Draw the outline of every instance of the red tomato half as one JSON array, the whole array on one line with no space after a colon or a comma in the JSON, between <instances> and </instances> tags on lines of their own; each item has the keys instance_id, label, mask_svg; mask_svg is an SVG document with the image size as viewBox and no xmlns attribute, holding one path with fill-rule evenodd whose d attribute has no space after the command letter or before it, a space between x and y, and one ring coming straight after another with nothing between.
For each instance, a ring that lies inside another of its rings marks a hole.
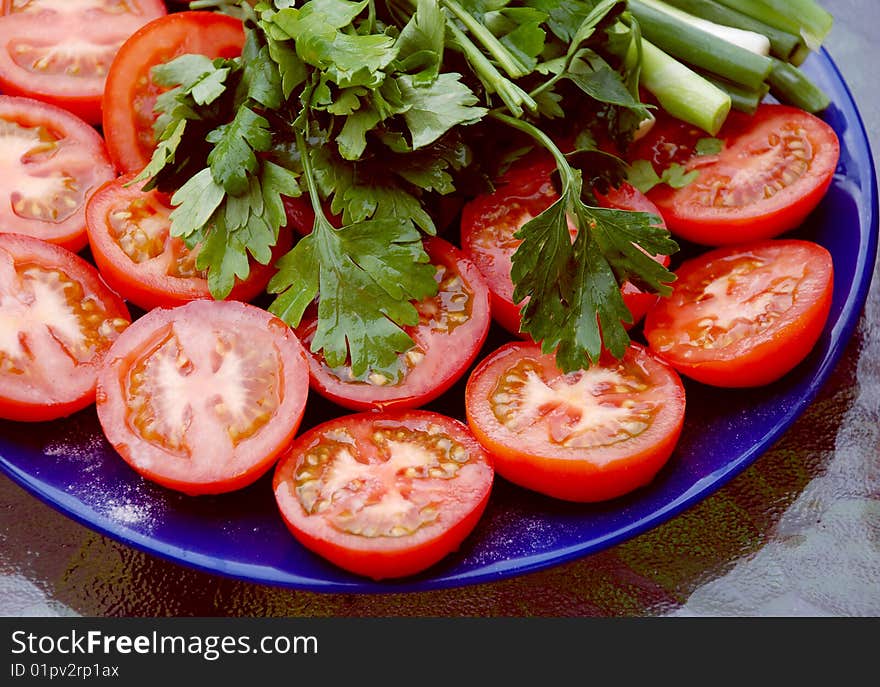
<instances>
[{"instance_id":1,"label":"red tomato half","mask_svg":"<svg viewBox=\"0 0 880 687\"><path fill-rule=\"evenodd\" d=\"M296 433L304 411L308 390L308 375L304 351L292 331L283 322L262 309L238 302L199 300L171 309L156 308L134 322L112 346L98 380L97 401L98 417L108 440L135 471L152 481L189 495L225 493L249 485L271 468Z\"/></svg>"},{"instance_id":2,"label":"red tomato half","mask_svg":"<svg viewBox=\"0 0 880 687\"><path fill-rule=\"evenodd\" d=\"M493 318L502 326L513 334L520 336L520 305L515 304L513 299L514 285L510 275L513 255L522 242L513 235L527 222L542 212L559 198L550 178L556 164L545 156L533 156L512 167L497 183L495 192L477 197L464 205L461 217L461 243L463 251L474 263L485 277L491 293ZM607 207L652 213L659 217L660 213L645 196L630 186L620 190L611 190L602 203ZM633 323L625 323L629 328L639 321L648 307L657 299L655 295L644 293L627 281L622 288L623 298L632 315ZM570 223L569 228L573 238L576 234L576 227ZM664 264L668 264L668 257L662 256Z\"/></svg>"},{"instance_id":3,"label":"red tomato half","mask_svg":"<svg viewBox=\"0 0 880 687\"><path fill-rule=\"evenodd\" d=\"M103 129L111 159L121 173L140 171L150 160L155 146L153 128L156 115L153 110L160 88L153 83L150 73L151 68L187 53L203 54L213 58L238 56L244 43L243 25L239 20L224 14L202 11L185 11L170 14L155 20L135 32L120 48L108 74L103 103Z\"/></svg>"},{"instance_id":4,"label":"red tomato half","mask_svg":"<svg viewBox=\"0 0 880 687\"><path fill-rule=\"evenodd\" d=\"M812 242L780 239L715 249L682 264L676 272L677 278L672 295L659 301L646 317L644 332L651 348L683 374L706 384L727 387L743 387L767 384L783 376L807 356L820 336L829 313L833 288L833 268L831 256L826 249Z\"/></svg>"},{"instance_id":5,"label":"red tomato half","mask_svg":"<svg viewBox=\"0 0 880 687\"><path fill-rule=\"evenodd\" d=\"M131 318L122 300L107 288L94 268L80 257L65 249L30 237L13 234L0 234L0 417L21 421L43 421L67 416L93 403L98 370L109 347L123 329L129 325Z\"/></svg>"},{"instance_id":6,"label":"red tomato half","mask_svg":"<svg viewBox=\"0 0 880 687\"><path fill-rule=\"evenodd\" d=\"M630 159L649 159L659 172L675 162L700 173L697 179L681 189L674 189L664 184L655 187L647 194L660 210L669 228L675 235L699 244L717 246L775 237L800 225L820 201L829 187L839 159L839 142L833 129L819 118L796 108L773 104L762 104L753 116L733 111L717 136L723 143L723 149L718 154L698 155L695 144L706 135L691 126L660 113L657 124L630 152Z\"/></svg>"},{"instance_id":7,"label":"red tomato half","mask_svg":"<svg viewBox=\"0 0 880 687\"><path fill-rule=\"evenodd\" d=\"M464 424L436 413L421 410L391 413L366 413L333 419L299 436L275 470L274 489L279 509L290 531L305 547L346 570L376 579L394 578L421 572L457 549L474 528L488 503L494 474L487 455Z\"/></svg>"},{"instance_id":8,"label":"red tomato half","mask_svg":"<svg viewBox=\"0 0 880 687\"><path fill-rule=\"evenodd\" d=\"M169 307L200 298L210 298L206 272L196 268L197 250L190 251L181 239L170 236L170 214L172 209L166 196L156 191L142 192L137 185L125 186L135 175L127 175L107 183L93 195L87 207L87 224L88 236L94 260L106 282L126 299L146 310L161 306ZM275 260L289 250L292 243L290 232L282 231L273 253L273 258L266 266L251 260L251 272L246 280L237 282L228 298L232 300L251 301L264 290L273 273Z\"/></svg>"},{"instance_id":9,"label":"red tomato half","mask_svg":"<svg viewBox=\"0 0 880 687\"><path fill-rule=\"evenodd\" d=\"M57 105L94 124L101 123L101 104L107 72L118 49L129 36L146 23L166 13L165 4L158 0L3 0L0 22L0 87L6 94L26 96Z\"/></svg>"},{"instance_id":10,"label":"red tomato half","mask_svg":"<svg viewBox=\"0 0 880 687\"><path fill-rule=\"evenodd\" d=\"M620 362L609 357L596 366L564 375L557 367L554 356L542 353L537 343L515 342L501 347L477 367L468 381L466 393L467 422L478 439L493 458L496 472L511 482L555 498L579 502L594 502L618 497L650 482L671 456L684 423L685 391L675 371L640 345L632 344Z\"/></svg>"},{"instance_id":11,"label":"red tomato half","mask_svg":"<svg viewBox=\"0 0 880 687\"><path fill-rule=\"evenodd\" d=\"M419 325L405 328L416 344L406 353L399 356L399 380L395 383L384 375L374 373L363 379L353 379L350 365L338 370L329 368L321 354L310 354L311 386L322 395L342 406L356 410L414 408L425 404L441 395L460 378L475 359L487 336L491 318L488 289L478 270L460 251L442 239L434 238L426 240L425 248L435 268L439 290L436 296L416 304L420 319ZM297 331L307 348L311 343L317 326L316 308L310 308Z\"/></svg>"},{"instance_id":12,"label":"red tomato half","mask_svg":"<svg viewBox=\"0 0 880 687\"><path fill-rule=\"evenodd\" d=\"M89 125L65 110L33 99L0 95L0 230L33 236L78 251L86 245L85 220L85 205L88 198L98 187L115 175L100 135Z\"/></svg>"}]
</instances>

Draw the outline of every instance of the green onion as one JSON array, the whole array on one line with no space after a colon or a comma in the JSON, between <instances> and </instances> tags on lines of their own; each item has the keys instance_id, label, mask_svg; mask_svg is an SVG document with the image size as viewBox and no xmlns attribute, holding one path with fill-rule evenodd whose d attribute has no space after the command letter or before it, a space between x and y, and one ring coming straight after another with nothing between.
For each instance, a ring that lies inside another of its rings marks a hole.
<instances>
[{"instance_id":1,"label":"green onion","mask_svg":"<svg viewBox=\"0 0 880 687\"><path fill-rule=\"evenodd\" d=\"M791 33L800 34L804 39L808 48L812 50L818 49L833 26L833 17L814 0L719 0L723 4L748 15L764 23Z\"/></svg>"},{"instance_id":2,"label":"green onion","mask_svg":"<svg viewBox=\"0 0 880 687\"><path fill-rule=\"evenodd\" d=\"M735 83L757 90L768 77L773 65L769 57L762 56L718 38L679 19L636 0L630 0L629 9L640 25L643 35L660 49L678 60L713 73Z\"/></svg>"},{"instance_id":3,"label":"green onion","mask_svg":"<svg viewBox=\"0 0 880 687\"><path fill-rule=\"evenodd\" d=\"M830 98L800 70L784 61L774 60L774 67L769 77L770 93L781 102L800 108L811 113L817 113L822 111L830 105Z\"/></svg>"},{"instance_id":4,"label":"green onion","mask_svg":"<svg viewBox=\"0 0 880 687\"><path fill-rule=\"evenodd\" d=\"M768 38L763 34L713 22L682 10L670 3L659 0L640 0L641 3L654 9L668 14L699 29L703 30L721 39L761 55L768 55L770 51L770 43Z\"/></svg>"},{"instance_id":5,"label":"green onion","mask_svg":"<svg viewBox=\"0 0 880 687\"><path fill-rule=\"evenodd\" d=\"M641 44L642 52L641 83L657 100L662 108L672 116L692 124L714 136L720 129L731 108L731 99L729 95L689 68L664 52L643 38Z\"/></svg>"},{"instance_id":6,"label":"green onion","mask_svg":"<svg viewBox=\"0 0 880 687\"><path fill-rule=\"evenodd\" d=\"M796 33L791 33L766 24L723 4L714 0L665 0L665 2L693 15L716 23L762 34L769 38L771 54L780 59L790 62L800 48L804 48L803 39Z\"/></svg>"},{"instance_id":7,"label":"green onion","mask_svg":"<svg viewBox=\"0 0 880 687\"><path fill-rule=\"evenodd\" d=\"M756 90L744 87L708 73L701 73L701 75L731 97L731 108L749 114L754 114L760 104L771 88L765 83L760 89Z\"/></svg>"}]
</instances>

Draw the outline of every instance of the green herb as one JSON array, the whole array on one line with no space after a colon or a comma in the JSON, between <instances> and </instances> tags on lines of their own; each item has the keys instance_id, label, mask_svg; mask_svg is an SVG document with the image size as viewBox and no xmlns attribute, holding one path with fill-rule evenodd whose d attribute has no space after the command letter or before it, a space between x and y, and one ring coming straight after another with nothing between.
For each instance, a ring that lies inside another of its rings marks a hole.
<instances>
[{"instance_id":1,"label":"green herb","mask_svg":"<svg viewBox=\"0 0 880 687\"><path fill-rule=\"evenodd\" d=\"M630 184L645 194L659 184L665 184L675 189L683 188L693 182L700 175L697 170L688 171L681 165L677 163L672 163L658 174L650 160L634 160L627 170L627 179Z\"/></svg>"},{"instance_id":2,"label":"green herb","mask_svg":"<svg viewBox=\"0 0 880 687\"><path fill-rule=\"evenodd\" d=\"M158 98L155 155L139 178L173 194L172 233L201 248L197 264L207 270L212 294L221 299L248 273L250 259L268 263L280 231L286 231L283 198L307 193L316 215L313 231L280 260L268 291L276 297L269 309L296 327L311 304L317 303L318 324L311 345L333 368L349 364L356 379L377 372L394 378L399 355L414 345L405 328L418 322L414 302L436 293L436 280L421 241L437 231L429 207L438 197L459 191L463 179L487 178L494 163L504 163L528 141L547 148L556 160L562 185L562 199L522 228L512 274L516 299L526 299L523 327L549 351L556 350L563 370L582 368L606 350L621 356L629 340L623 324L630 318L619 291L625 280L662 294L674 276L649 256L672 253L677 247L653 216L589 206L583 180L544 129L554 121L577 121L579 142L610 138L625 145L648 111L638 98L637 30L619 22L627 4L621 0L526 0L392 0L384 8L370 1L315 0L295 5L287 0L257 2L226 4L246 20L247 39L241 58L210 60L188 54L155 69L152 77L167 90ZM511 131L511 151L493 151L495 161L484 161L473 152L498 137L499 125ZM625 164L604 152L606 159L598 174L604 183L620 183ZM572 243L567 224L569 216L579 226ZM325 215L327 208L343 222L337 229Z\"/></svg>"},{"instance_id":3,"label":"green herb","mask_svg":"<svg viewBox=\"0 0 880 687\"><path fill-rule=\"evenodd\" d=\"M695 146L695 153L699 156L716 155L722 151L724 147L724 141L717 138L711 138L705 137L698 140Z\"/></svg>"}]
</instances>

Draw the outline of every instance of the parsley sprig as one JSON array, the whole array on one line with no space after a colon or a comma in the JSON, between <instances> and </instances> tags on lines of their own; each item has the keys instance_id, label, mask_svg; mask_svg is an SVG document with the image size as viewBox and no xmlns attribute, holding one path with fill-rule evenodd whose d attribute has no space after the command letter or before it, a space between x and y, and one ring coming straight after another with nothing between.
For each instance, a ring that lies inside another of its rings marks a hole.
<instances>
[{"instance_id":1,"label":"parsley sprig","mask_svg":"<svg viewBox=\"0 0 880 687\"><path fill-rule=\"evenodd\" d=\"M500 123L550 151L558 163L561 199L519 231L523 244L514 257L515 299L527 299L522 327L548 350L556 350L563 370L583 367L606 350L621 356L629 340L622 322L629 317L618 288L626 279L661 293L673 276L648 255L673 252L675 245L652 216L593 207L581 174L561 151L547 131L579 121L578 150L604 156L600 182L617 183L626 172L625 164L589 143L600 137L625 143L648 111L638 98L637 23L618 21L627 4L619 0L393 0L381 8L372 0L267 0L217 2L245 19L247 39L240 58L214 60L187 54L153 70L153 80L165 90L157 102L156 150L139 179L173 194L172 233L200 249L197 266L207 270L212 295L222 299L249 271L250 260L267 263L281 231L288 231L283 199L307 193L315 213L314 228L279 261L268 291L276 297L269 309L296 327L309 306L317 301L318 322L311 349L322 352L331 368L350 364L354 377L393 372L399 355L414 345L405 328L418 322L414 302L436 293L436 282L421 240L437 231L429 208L436 197L462 191L463 179L489 178L492 165L475 154ZM579 227L573 242L567 229L568 217ZM327 209L343 221L338 229L327 219Z\"/></svg>"}]
</instances>

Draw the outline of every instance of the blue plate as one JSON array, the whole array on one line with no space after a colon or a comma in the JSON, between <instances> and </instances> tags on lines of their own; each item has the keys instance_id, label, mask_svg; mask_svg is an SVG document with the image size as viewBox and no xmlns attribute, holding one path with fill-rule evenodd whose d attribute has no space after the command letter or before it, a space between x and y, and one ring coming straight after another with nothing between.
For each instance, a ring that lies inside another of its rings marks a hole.
<instances>
[{"instance_id":1,"label":"blue plate","mask_svg":"<svg viewBox=\"0 0 880 687\"><path fill-rule=\"evenodd\" d=\"M650 485L626 497L598 505L578 505L554 501L498 480L484 517L460 550L419 577L382 584L345 573L301 548L287 531L277 512L268 476L243 491L218 497L189 498L157 487L134 474L105 442L93 408L61 421L39 425L0 422L0 468L20 485L64 513L91 528L130 545L189 566L250 581L327 592L380 592L425 590L488 582L542 569L604 549L662 523L718 489L768 449L808 406L833 370L853 332L864 304L877 255L877 185L868 139L851 94L829 55L824 51L811 56L803 68L831 97L834 103L823 115L840 136L842 148L839 166L828 195L795 235L820 242L832 252L835 268L835 294L827 327L811 356L780 382L757 390L718 390L687 382L688 408L684 432L673 458ZM430 407L462 418L463 381ZM313 394L303 428L316 424L340 411ZM494 330L486 346L486 353L504 340L502 333Z\"/></svg>"}]
</instances>

